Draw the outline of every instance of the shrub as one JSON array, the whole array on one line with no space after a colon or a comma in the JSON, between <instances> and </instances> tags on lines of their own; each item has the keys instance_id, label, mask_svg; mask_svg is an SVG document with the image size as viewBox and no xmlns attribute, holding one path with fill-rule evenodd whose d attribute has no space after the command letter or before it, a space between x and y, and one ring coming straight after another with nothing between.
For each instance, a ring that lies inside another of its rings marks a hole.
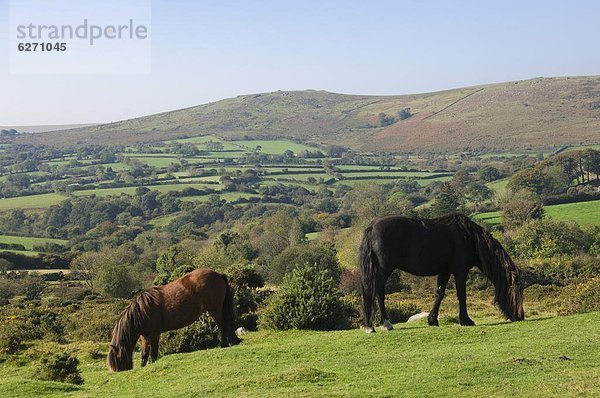
<instances>
[{"instance_id":1,"label":"shrub","mask_svg":"<svg viewBox=\"0 0 600 398\"><path fill-rule=\"evenodd\" d=\"M600 310L600 277L596 277L588 281L577 286L574 296L574 301L576 312L588 312Z\"/></svg>"},{"instance_id":2,"label":"shrub","mask_svg":"<svg viewBox=\"0 0 600 398\"><path fill-rule=\"evenodd\" d=\"M386 310L390 319L392 323L406 322L410 317L420 311L419 307L413 303L398 303L397 302L386 305Z\"/></svg>"},{"instance_id":3,"label":"shrub","mask_svg":"<svg viewBox=\"0 0 600 398\"><path fill-rule=\"evenodd\" d=\"M228 268L227 272L229 282L234 293L235 302L234 306L238 319L238 325L249 330L257 330L257 325L258 317L256 313L258 307L262 301L262 297L258 290L264 286L264 282L262 278L256 271L255 266L248 264L236 264Z\"/></svg>"},{"instance_id":4,"label":"shrub","mask_svg":"<svg viewBox=\"0 0 600 398\"><path fill-rule=\"evenodd\" d=\"M516 255L521 258L542 258L572 255L588 251L592 243L591 237L575 224L550 220L536 220L527 223L511 236L512 244L510 246Z\"/></svg>"},{"instance_id":5,"label":"shrub","mask_svg":"<svg viewBox=\"0 0 600 398\"><path fill-rule=\"evenodd\" d=\"M508 228L515 228L520 226L531 220L542 219L544 212L543 205L539 198L534 194L525 190L521 190L510 197L502 203L501 207L502 213L502 223Z\"/></svg>"},{"instance_id":6,"label":"shrub","mask_svg":"<svg viewBox=\"0 0 600 398\"><path fill-rule=\"evenodd\" d=\"M96 279L95 284L100 292L106 295L117 298L126 298L131 297L136 290L140 288L141 284L139 280L133 276L128 267L120 264L107 263L98 272Z\"/></svg>"},{"instance_id":7,"label":"shrub","mask_svg":"<svg viewBox=\"0 0 600 398\"><path fill-rule=\"evenodd\" d=\"M105 303L85 302L81 308L76 311L70 308L70 313L68 317L67 328L70 337L74 339L81 340L101 342L110 340L113 329L121 312L126 304L120 301L115 302Z\"/></svg>"},{"instance_id":8,"label":"shrub","mask_svg":"<svg viewBox=\"0 0 600 398\"><path fill-rule=\"evenodd\" d=\"M22 295L24 295L27 300L38 300L40 299L45 286L44 282L40 276L34 275L26 275L20 283L20 290Z\"/></svg>"},{"instance_id":9,"label":"shrub","mask_svg":"<svg viewBox=\"0 0 600 398\"><path fill-rule=\"evenodd\" d=\"M266 271L270 281L274 283L280 283L286 274L290 273L294 269L300 267L305 264L313 264L320 270L326 271L335 282L339 283L341 275L341 270L337 259L335 247L332 244L323 242L311 242L293 245L289 247L275 257L270 266Z\"/></svg>"},{"instance_id":10,"label":"shrub","mask_svg":"<svg viewBox=\"0 0 600 398\"><path fill-rule=\"evenodd\" d=\"M0 306L3 306L8 304L10 299L14 297L14 289L13 284L15 283L3 278L0 277Z\"/></svg>"},{"instance_id":11,"label":"shrub","mask_svg":"<svg viewBox=\"0 0 600 398\"><path fill-rule=\"evenodd\" d=\"M64 382L81 385L84 381L78 367L79 361L76 357L66 352L62 353L57 353L41 359L36 373L36 377L42 380Z\"/></svg>"},{"instance_id":12,"label":"shrub","mask_svg":"<svg viewBox=\"0 0 600 398\"><path fill-rule=\"evenodd\" d=\"M190 352L198 350L207 349L219 346L218 329L216 325L208 315L202 315L199 320L188 326L180 329L171 331L164 333L161 337L160 351L163 355L168 354Z\"/></svg>"},{"instance_id":13,"label":"shrub","mask_svg":"<svg viewBox=\"0 0 600 398\"><path fill-rule=\"evenodd\" d=\"M7 354L14 354L24 348L22 336L21 331L17 328L11 325L7 326L3 326L0 330L0 353Z\"/></svg>"},{"instance_id":14,"label":"shrub","mask_svg":"<svg viewBox=\"0 0 600 398\"><path fill-rule=\"evenodd\" d=\"M331 277L328 271L319 268L315 265L305 264L286 276L279 290L275 294L260 318L260 326L265 328L282 330L289 329L309 329L326 330L348 328L348 322L341 299L341 295L337 288L337 284Z\"/></svg>"}]
</instances>

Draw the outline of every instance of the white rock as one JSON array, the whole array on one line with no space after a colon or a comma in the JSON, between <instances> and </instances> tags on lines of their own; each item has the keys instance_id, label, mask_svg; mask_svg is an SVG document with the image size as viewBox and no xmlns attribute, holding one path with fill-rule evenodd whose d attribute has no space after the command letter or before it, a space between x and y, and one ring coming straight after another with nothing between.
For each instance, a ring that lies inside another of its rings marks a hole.
<instances>
[{"instance_id":1,"label":"white rock","mask_svg":"<svg viewBox=\"0 0 600 398\"><path fill-rule=\"evenodd\" d=\"M416 321L420 319L427 318L429 314L428 312L420 312L420 313L413 315L407 320L407 322L411 322Z\"/></svg>"}]
</instances>

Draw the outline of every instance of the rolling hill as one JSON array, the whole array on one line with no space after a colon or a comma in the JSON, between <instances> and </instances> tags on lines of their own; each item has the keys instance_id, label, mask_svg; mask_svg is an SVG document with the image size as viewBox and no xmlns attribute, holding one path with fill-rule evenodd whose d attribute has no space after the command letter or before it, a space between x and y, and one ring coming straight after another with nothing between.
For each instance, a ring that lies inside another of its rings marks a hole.
<instances>
[{"instance_id":1,"label":"rolling hill","mask_svg":"<svg viewBox=\"0 0 600 398\"><path fill-rule=\"evenodd\" d=\"M453 152L469 149L517 150L558 148L567 145L594 144L600 143L600 76L583 77L539 78L522 81L494 84L422 94L397 96L370 96L337 94L323 91L285 91L241 96L185 109L107 124L29 135L17 136L16 141L22 143L62 145L152 142L179 137L211 134L226 138L288 138L317 143L340 144L362 151L424 151ZM379 124L379 113L397 117L400 110L410 108L413 116L384 127Z\"/></svg>"}]
</instances>

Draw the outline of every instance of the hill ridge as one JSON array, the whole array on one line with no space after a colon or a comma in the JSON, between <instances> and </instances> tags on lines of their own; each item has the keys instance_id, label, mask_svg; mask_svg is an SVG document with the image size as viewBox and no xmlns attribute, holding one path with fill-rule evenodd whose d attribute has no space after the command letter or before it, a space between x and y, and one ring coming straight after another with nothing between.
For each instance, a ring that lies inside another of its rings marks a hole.
<instances>
[{"instance_id":1,"label":"hill ridge","mask_svg":"<svg viewBox=\"0 0 600 398\"><path fill-rule=\"evenodd\" d=\"M338 94L323 90L281 91L243 95L181 109L105 124L39 134L18 136L15 141L22 143L57 145L100 144L153 142L186 136L215 135L228 139L245 138L284 138L319 143L344 145L361 151L422 151L453 152L469 149L487 148L493 150L557 148L565 145L594 144L600 143L600 76L540 78L459 88L428 93L397 95L374 95ZM410 107L413 116L405 120L398 120L398 111ZM381 113L397 120L387 126L380 123L379 117Z\"/></svg>"}]
</instances>

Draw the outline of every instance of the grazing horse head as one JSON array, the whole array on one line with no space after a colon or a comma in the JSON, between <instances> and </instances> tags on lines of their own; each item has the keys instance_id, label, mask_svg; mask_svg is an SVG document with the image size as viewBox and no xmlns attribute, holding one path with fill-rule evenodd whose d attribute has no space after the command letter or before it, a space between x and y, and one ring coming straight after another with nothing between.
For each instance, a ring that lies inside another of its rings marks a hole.
<instances>
[{"instance_id":1,"label":"grazing horse head","mask_svg":"<svg viewBox=\"0 0 600 398\"><path fill-rule=\"evenodd\" d=\"M479 260L479 267L487 277L494 284L495 290L495 301L506 318L512 321L520 321L524 320L523 298L523 290L520 278L519 270L503 247L490 233L474 222L465 217L466 219L464 227L468 232L474 242Z\"/></svg>"},{"instance_id":2,"label":"grazing horse head","mask_svg":"<svg viewBox=\"0 0 600 398\"><path fill-rule=\"evenodd\" d=\"M129 370L133 368L133 352L135 345L141 334L141 331L148 322L150 309L156 300L156 291L152 289L141 292L121 314L112 332L112 337L107 356L107 367L113 371L118 371Z\"/></svg>"},{"instance_id":3,"label":"grazing horse head","mask_svg":"<svg viewBox=\"0 0 600 398\"><path fill-rule=\"evenodd\" d=\"M107 356L107 365L110 370L114 371L118 371L129 370L133 368L133 350L128 350L121 346L117 346L110 343L109 350Z\"/></svg>"}]
</instances>

